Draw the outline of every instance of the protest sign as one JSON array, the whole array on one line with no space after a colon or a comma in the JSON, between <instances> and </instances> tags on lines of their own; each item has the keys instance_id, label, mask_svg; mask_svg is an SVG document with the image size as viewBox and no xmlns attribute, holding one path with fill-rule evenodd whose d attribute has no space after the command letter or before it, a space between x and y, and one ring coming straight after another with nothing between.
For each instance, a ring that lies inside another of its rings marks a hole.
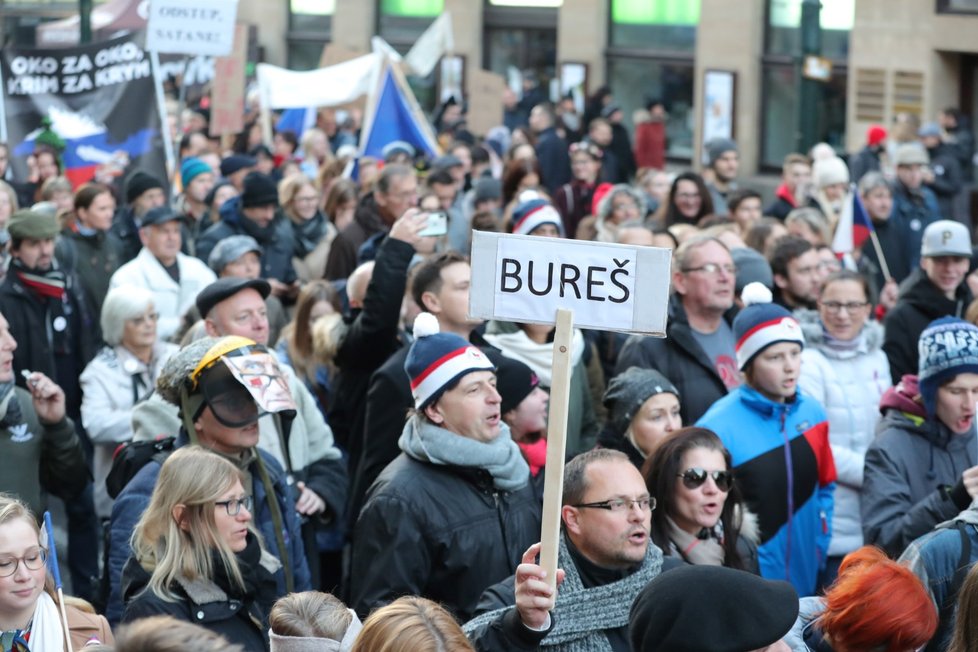
<instances>
[{"instance_id":1,"label":"protest sign","mask_svg":"<svg viewBox=\"0 0 978 652\"><path fill-rule=\"evenodd\" d=\"M146 39L146 49L161 53L176 53L188 55L228 56L232 51L237 10L237 0L151 0Z\"/></svg>"},{"instance_id":2,"label":"protest sign","mask_svg":"<svg viewBox=\"0 0 978 652\"><path fill-rule=\"evenodd\" d=\"M66 175L75 187L96 177L106 182L136 167L161 178L165 176L165 156L160 114L149 56L130 35L85 46L44 50L7 48L0 53L0 82L3 86L0 107L0 140L14 144L12 164L17 179L28 179L26 159L34 150L35 140L42 132L42 120L51 120L50 130L66 142L62 156Z\"/></svg>"},{"instance_id":3,"label":"protest sign","mask_svg":"<svg viewBox=\"0 0 978 652\"><path fill-rule=\"evenodd\" d=\"M245 72L248 27L240 23L235 30L234 47L229 56L215 59L216 74L211 92L211 120L209 126L210 136L219 136L238 133L244 129Z\"/></svg>"},{"instance_id":4,"label":"protest sign","mask_svg":"<svg viewBox=\"0 0 978 652\"><path fill-rule=\"evenodd\" d=\"M469 312L471 317L509 321L555 324L548 422L546 471L542 520L540 564L546 573L546 580L551 587L555 587L559 544L571 364L572 336L575 325L593 329L646 333L661 336L665 333L670 277L671 251L667 249L473 231L472 247L472 276Z\"/></svg>"}]
</instances>

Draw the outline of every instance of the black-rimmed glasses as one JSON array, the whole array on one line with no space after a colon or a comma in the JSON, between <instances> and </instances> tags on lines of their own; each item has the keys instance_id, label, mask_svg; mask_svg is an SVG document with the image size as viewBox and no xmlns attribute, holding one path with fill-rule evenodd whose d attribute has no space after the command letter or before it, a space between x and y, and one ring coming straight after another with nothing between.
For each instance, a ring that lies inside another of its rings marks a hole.
<instances>
[{"instance_id":1,"label":"black-rimmed glasses","mask_svg":"<svg viewBox=\"0 0 978 652\"><path fill-rule=\"evenodd\" d=\"M219 501L215 502L215 506L223 506L229 516L234 516L238 515L242 507L251 513L253 501L252 496L246 496L239 499L233 499L225 501Z\"/></svg>"},{"instance_id":2,"label":"black-rimmed glasses","mask_svg":"<svg viewBox=\"0 0 978 652\"><path fill-rule=\"evenodd\" d=\"M571 505L575 508L582 508L604 509L613 512L623 512L628 510L637 505L641 511L650 511L655 509L656 503L655 497L649 497L634 499L616 498L605 501Z\"/></svg>"}]
</instances>

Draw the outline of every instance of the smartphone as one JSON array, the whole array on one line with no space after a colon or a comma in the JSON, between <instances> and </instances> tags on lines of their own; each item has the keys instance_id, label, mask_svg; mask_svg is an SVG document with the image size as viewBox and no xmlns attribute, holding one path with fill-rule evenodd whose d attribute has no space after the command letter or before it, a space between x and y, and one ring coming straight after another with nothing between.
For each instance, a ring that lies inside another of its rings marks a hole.
<instances>
[{"instance_id":1,"label":"smartphone","mask_svg":"<svg viewBox=\"0 0 978 652\"><path fill-rule=\"evenodd\" d=\"M447 232L447 227L448 217L447 213L443 211L433 212L428 214L428 219L426 227L418 233L419 236L434 237L444 236Z\"/></svg>"}]
</instances>

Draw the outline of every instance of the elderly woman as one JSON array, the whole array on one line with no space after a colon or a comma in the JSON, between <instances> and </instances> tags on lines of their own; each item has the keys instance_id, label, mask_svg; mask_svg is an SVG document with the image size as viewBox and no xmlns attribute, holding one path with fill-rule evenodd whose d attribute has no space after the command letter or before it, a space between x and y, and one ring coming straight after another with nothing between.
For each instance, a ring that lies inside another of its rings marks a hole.
<instances>
[{"instance_id":1,"label":"elderly woman","mask_svg":"<svg viewBox=\"0 0 978 652\"><path fill-rule=\"evenodd\" d=\"M714 432L703 428L690 427L679 430L659 446L643 470L650 495L655 498L657 508L652 512L651 539L665 554L679 557L688 563L718 565L758 573L756 517L746 511L734 479L730 454Z\"/></svg>"},{"instance_id":2,"label":"elderly woman","mask_svg":"<svg viewBox=\"0 0 978 652\"><path fill-rule=\"evenodd\" d=\"M577 239L592 240L612 243L617 242L617 236L618 228L623 224L640 220L644 217L645 199L639 191L626 184L620 184L611 187L598 203L596 215L582 220L576 232Z\"/></svg>"},{"instance_id":3,"label":"elderly woman","mask_svg":"<svg viewBox=\"0 0 978 652\"><path fill-rule=\"evenodd\" d=\"M682 427L679 392L669 380L656 370L631 367L610 381L604 396L604 404L607 409L608 419L599 437L599 446L619 450L626 454L639 469L670 434Z\"/></svg>"},{"instance_id":4,"label":"elderly woman","mask_svg":"<svg viewBox=\"0 0 978 652\"><path fill-rule=\"evenodd\" d=\"M178 347L157 340L158 313L154 310L151 291L133 286L121 286L109 292L102 307L101 322L103 337L107 344L86 367L80 377L83 396L81 408L82 423L94 445L94 470L96 510L100 518L110 518L112 502L106 491L105 479L111 467L113 454L119 444L132 440L131 415L133 406L151 393L163 364Z\"/></svg>"},{"instance_id":5,"label":"elderly woman","mask_svg":"<svg viewBox=\"0 0 978 652\"><path fill-rule=\"evenodd\" d=\"M282 212L288 217L293 226L294 237L293 248L293 264L300 279L306 281L324 277L326 261L331 244L337 233L336 228L319 208L321 201L321 196L312 179L303 175L296 175L282 180L279 185L279 200Z\"/></svg>"}]
</instances>

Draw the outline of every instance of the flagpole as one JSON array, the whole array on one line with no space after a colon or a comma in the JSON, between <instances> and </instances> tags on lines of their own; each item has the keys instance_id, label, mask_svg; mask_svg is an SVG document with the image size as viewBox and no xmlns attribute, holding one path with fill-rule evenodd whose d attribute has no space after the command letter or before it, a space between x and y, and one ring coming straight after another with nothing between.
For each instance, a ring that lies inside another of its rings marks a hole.
<instances>
[{"instance_id":1,"label":"flagpole","mask_svg":"<svg viewBox=\"0 0 978 652\"><path fill-rule=\"evenodd\" d=\"M883 275L888 283L892 279L880 244L875 229L870 232L870 237L882 269Z\"/></svg>"}]
</instances>

